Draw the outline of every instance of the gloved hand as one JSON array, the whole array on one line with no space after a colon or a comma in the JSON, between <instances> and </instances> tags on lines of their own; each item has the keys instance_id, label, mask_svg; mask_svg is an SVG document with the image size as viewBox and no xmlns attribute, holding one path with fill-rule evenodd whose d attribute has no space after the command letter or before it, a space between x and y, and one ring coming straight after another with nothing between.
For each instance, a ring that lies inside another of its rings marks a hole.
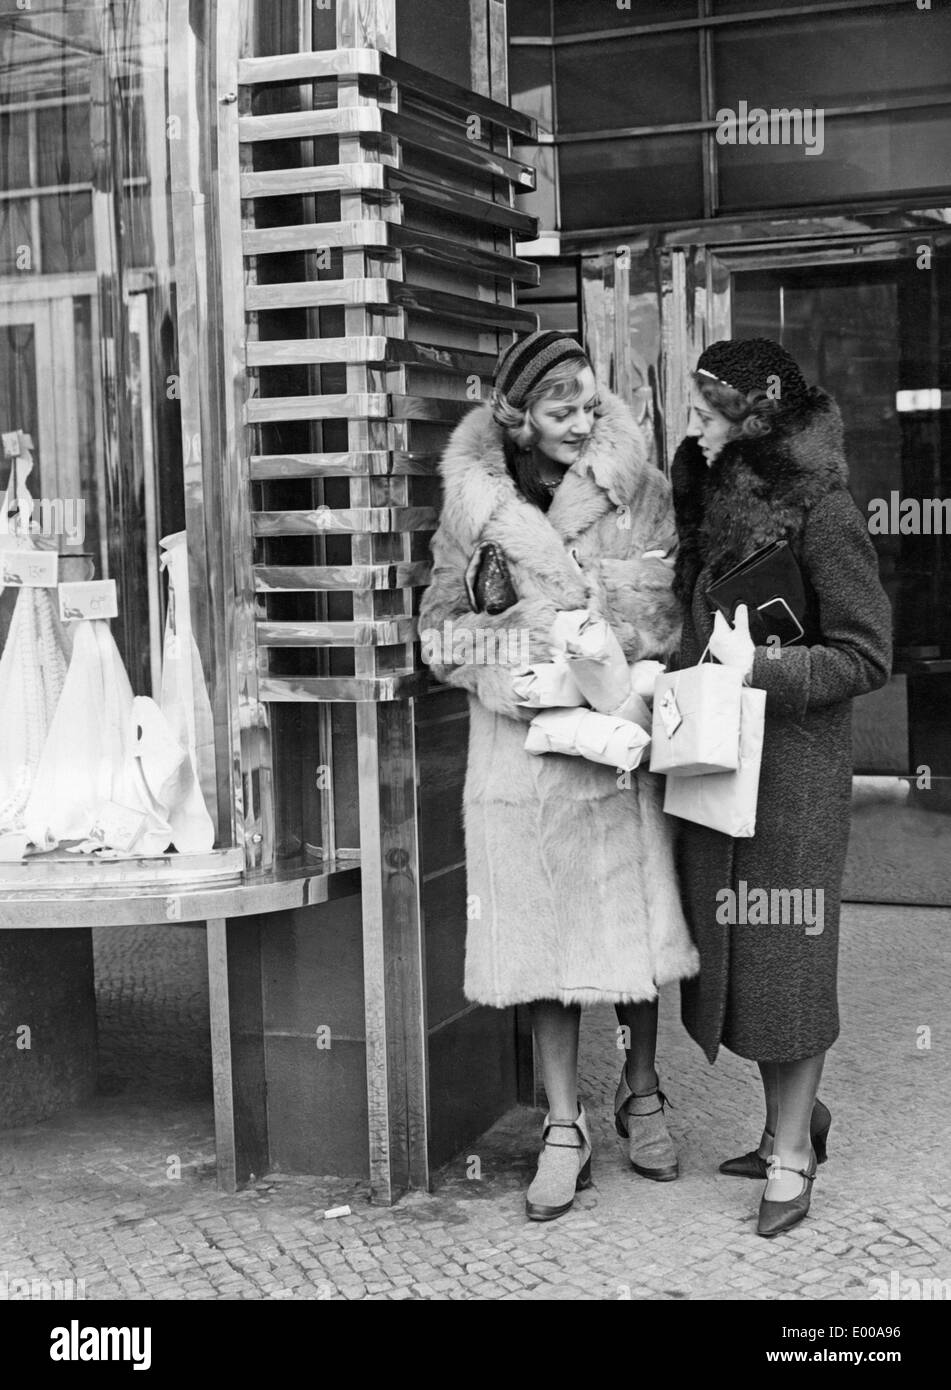
<instances>
[{"instance_id":1,"label":"gloved hand","mask_svg":"<svg viewBox=\"0 0 951 1390\"><path fill-rule=\"evenodd\" d=\"M721 664L738 668L743 672L744 682L749 683L756 649L750 633L748 607L741 603L736 610L732 627L719 610L715 616L713 633L709 645L710 652Z\"/></svg>"}]
</instances>

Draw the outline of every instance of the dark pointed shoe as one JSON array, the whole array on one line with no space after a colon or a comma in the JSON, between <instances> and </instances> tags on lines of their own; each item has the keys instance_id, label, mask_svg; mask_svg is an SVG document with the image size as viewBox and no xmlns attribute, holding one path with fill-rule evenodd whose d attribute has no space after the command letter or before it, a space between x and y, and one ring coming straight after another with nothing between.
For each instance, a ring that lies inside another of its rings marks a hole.
<instances>
[{"instance_id":1,"label":"dark pointed shoe","mask_svg":"<svg viewBox=\"0 0 951 1390\"><path fill-rule=\"evenodd\" d=\"M763 1180L768 1177L768 1160L762 1157L757 1149L744 1154L724 1161L719 1167L719 1172L724 1175ZM820 1165L827 1160L827 1140L831 1124L831 1113L825 1105L817 1099L814 1105L810 1123L810 1136L817 1161ZM763 1131L772 1140L774 1136L769 1130Z\"/></svg>"},{"instance_id":2,"label":"dark pointed shoe","mask_svg":"<svg viewBox=\"0 0 951 1390\"><path fill-rule=\"evenodd\" d=\"M827 1141L832 1119L831 1113L825 1105L817 1099L814 1105L810 1125L810 1136L818 1165L824 1163L827 1159Z\"/></svg>"},{"instance_id":3,"label":"dark pointed shoe","mask_svg":"<svg viewBox=\"0 0 951 1390\"><path fill-rule=\"evenodd\" d=\"M810 1208L812 1189L816 1173L816 1156L813 1152L807 1169L791 1169L777 1163L771 1164L770 1173L779 1172L796 1173L804 1179L802 1191L794 1198L784 1201L761 1200L756 1233L769 1239L792 1228L803 1220Z\"/></svg>"},{"instance_id":4,"label":"dark pointed shoe","mask_svg":"<svg viewBox=\"0 0 951 1390\"><path fill-rule=\"evenodd\" d=\"M719 1165L719 1172L724 1175L745 1178L766 1180L768 1173L767 1159L763 1158L757 1149L736 1157L726 1160ZM775 1137L767 1131L763 1131L771 1138Z\"/></svg>"}]
</instances>

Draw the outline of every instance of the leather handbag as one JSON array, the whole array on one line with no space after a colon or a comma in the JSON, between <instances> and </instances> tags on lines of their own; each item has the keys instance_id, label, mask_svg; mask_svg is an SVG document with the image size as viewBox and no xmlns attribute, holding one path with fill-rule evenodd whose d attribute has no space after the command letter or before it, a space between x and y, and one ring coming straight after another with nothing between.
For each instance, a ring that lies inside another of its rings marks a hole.
<instances>
[{"instance_id":1,"label":"leather handbag","mask_svg":"<svg viewBox=\"0 0 951 1390\"><path fill-rule=\"evenodd\" d=\"M472 612L493 615L504 612L515 604L518 599L503 552L494 542L483 542L477 547L467 568L465 579L467 594Z\"/></svg>"},{"instance_id":2,"label":"leather handbag","mask_svg":"<svg viewBox=\"0 0 951 1390\"><path fill-rule=\"evenodd\" d=\"M760 548L711 584L707 590L707 597L732 624L737 604L747 604L750 617L750 630L754 643L761 646L770 638L778 639L782 646L798 643L804 636L807 604L802 574L787 541L779 540Z\"/></svg>"}]
</instances>

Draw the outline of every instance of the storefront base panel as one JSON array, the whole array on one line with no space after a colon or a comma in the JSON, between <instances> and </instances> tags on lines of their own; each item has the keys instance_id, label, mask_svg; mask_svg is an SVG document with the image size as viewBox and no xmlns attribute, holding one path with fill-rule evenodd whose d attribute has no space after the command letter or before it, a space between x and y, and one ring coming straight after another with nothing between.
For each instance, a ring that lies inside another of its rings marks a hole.
<instances>
[{"instance_id":1,"label":"storefront base panel","mask_svg":"<svg viewBox=\"0 0 951 1390\"><path fill-rule=\"evenodd\" d=\"M269 1104L268 1111L271 1170L366 1179L369 1175L368 1123L365 1043L354 1040L338 1040L326 1053L317 1053L313 1036L268 1036L265 1046Z\"/></svg>"},{"instance_id":2,"label":"storefront base panel","mask_svg":"<svg viewBox=\"0 0 951 1390\"><path fill-rule=\"evenodd\" d=\"M443 1164L468 1147L507 1110L518 1102L516 1018L514 1009L496 1009L473 1005L467 1011L429 1033L430 1127L430 1159L433 1166Z\"/></svg>"},{"instance_id":3,"label":"storefront base panel","mask_svg":"<svg viewBox=\"0 0 951 1390\"><path fill-rule=\"evenodd\" d=\"M88 1099L96 1091L97 1051L93 950L91 929L66 929L53 931L28 929L0 932L0 1034L4 1043L0 1056L0 1129L32 1124Z\"/></svg>"},{"instance_id":4,"label":"storefront base panel","mask_svg":"<svg viewBox=\"0 0 951 1390\"><path fill-rule=\"evenodd\" d=\"M361 901L357 896L322 905L228 921L227 941L231 1047L231 1085L234 1108L237 1181L272 1170L366 1178L369 1172Z\"/></svg>"}]
</instances>

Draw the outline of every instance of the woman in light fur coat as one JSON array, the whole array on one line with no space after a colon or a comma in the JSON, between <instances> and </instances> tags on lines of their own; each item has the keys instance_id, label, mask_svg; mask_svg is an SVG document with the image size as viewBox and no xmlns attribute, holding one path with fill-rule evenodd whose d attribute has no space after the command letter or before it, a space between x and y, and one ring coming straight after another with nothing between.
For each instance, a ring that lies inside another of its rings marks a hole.
<instances>
[{"instance_id":1,"label":"woman in light fur coat","mask_svg":"<svg viewBox=\"0 0 951 1390\"><path fill-rule=\"evenodd\" d=\"M644 768L627 774L574 756L528 754L523 747L533 710L521 708L511 680L520 664L551 660L550 629L557 612L586 608L609 621L629 661L666 658L679 645L680 613L672 591L673 518L669 484L647 461L643 437L625 403L598 384L582 348L567 335L545 331L517 342L500 358L492 401L476 408L456 427L441 464L445 501L433 545L434 571L419 614L424 656L440 679L470 692L470 736L464 807L469 896L480 908L468 927L465 975L466 998L494 1007L530 1004L537 1052L549 1103L537 1173L526 1198L530 1219L551 1220L570 1208L576 1190L590 1182L590 1138L577 1095L577 1050L581 1005L612 1002L630 1041L616 1099L616 1124L638 1173L663 1182L679 1175L654 1064L658 988L696 973L699 963L680 907L669 823L662 814L659 780ZM498 566L485 603L472 593L473 556L490 542L507 570L498 599Z\"/></svg>"}]
</instances>

